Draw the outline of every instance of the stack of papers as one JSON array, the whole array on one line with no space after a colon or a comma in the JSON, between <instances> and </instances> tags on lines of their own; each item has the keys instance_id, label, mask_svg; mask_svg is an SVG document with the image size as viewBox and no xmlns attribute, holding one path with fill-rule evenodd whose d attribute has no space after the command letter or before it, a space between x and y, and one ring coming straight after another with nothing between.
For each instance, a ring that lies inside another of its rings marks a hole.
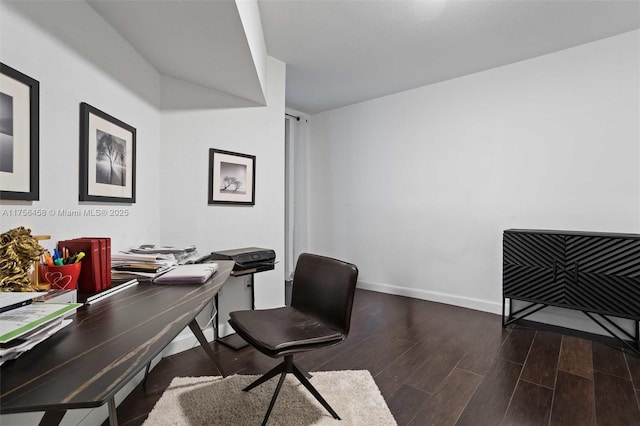
<instances>
[{"instance_id":1,"label":"stack of papers","mask_svg":"<svg viewBox=\"0 0 640 426\"><path fill-rule=\"evenodd\" d=\"M83 304L75 303L66 303L62 304L36 302L0 313L0 365L9 360L14 359L55 333L73 321L65 318L75 312Z\"/></svg>"},{"instance_id":2,"label":"stack of papers","mask_svg":"<svg viewBox=\"0 0 640 426\"><path fill-rule=\"evenodd\" d=\"M129 253L118 253L112 255L111 261L112 279L116 279L128 277L143 277L152 278L161 273L170 269L178 264L175 258L172 254L151 254Z\"/></svg>"},{"instance_id":3,"label":"stack of papers","mask_svg":"<svg viewBox=\"0 0 640 426\"><path fill-rule=\"evenodd\" d=\"M138 247L130 249L130 253L145 254L157 254L172 255L178 264L183 264L191 260L197 259L199 257L195 246L192 245L184 248L180 248L169 246L157 246L150 244L144 244Z\"/></svg>"}]
</instances>

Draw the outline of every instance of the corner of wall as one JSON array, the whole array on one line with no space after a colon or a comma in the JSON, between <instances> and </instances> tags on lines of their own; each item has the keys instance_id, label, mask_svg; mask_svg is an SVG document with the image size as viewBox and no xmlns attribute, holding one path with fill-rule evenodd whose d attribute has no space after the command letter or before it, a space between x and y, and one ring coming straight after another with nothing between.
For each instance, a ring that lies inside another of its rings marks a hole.
<instances>
[{"instance_id":1,"label":"corner of wall","mask_svg":"<svg viewBox=\"0 0 640 426\"><path fill-rule=\"evenodd\" d=\"M259 10L257 0L235 0L242 24L244 29L248 44L256 70L261 87L264 100L264 104L266 104L268 97L267 68L268 69L266 44Z\"/></svg>"}]
</instances>

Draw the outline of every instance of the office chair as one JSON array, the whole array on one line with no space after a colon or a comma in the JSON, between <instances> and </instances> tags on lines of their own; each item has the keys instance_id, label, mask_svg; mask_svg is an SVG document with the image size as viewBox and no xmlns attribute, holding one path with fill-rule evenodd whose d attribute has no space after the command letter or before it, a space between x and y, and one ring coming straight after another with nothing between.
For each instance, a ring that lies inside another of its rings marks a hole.
<instances>
[{"instance_id":1,"label":"office chair","mask_svg":"<svg viewBox=\"0 0 640 426\"><path fill-rule=\"evenodd\" d=\"M336 345L344 340L348 334L358 271L356 266L342 261L312 254L301 254L298 259L293 279L291 306L273 309L236 311L230 313L230 324L237 333L251 345L264 354L273 358L284 357L284 361L243 389L247 392L279 374L280 378L262 424L266 424L287 374L292 373L311 393L334 418L340 420L338 415L314 387L293 360L294 354Z\"/></svg>"}]
</instances>

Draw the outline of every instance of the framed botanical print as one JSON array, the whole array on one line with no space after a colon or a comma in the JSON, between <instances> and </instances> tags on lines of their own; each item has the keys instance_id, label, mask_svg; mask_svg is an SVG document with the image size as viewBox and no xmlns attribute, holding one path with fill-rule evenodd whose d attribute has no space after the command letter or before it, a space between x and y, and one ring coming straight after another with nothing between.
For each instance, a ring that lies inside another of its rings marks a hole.
<instances>
[{"instance_id":1,"label":"framed botanical print","mask_svg":"<svg viewBox=\"0 0 640 426\"><path fill-rule=\"evenodd\" d=\"M136 129L120 120L86 103L80 103L80 176L79 201L86 201L134 203L136 194Z\"/></svg>"},{"instance_id":2,"label":"framed botanical print","mask_svg":"<svg viewBox=\"0 0 640 426\"><path fill-rule=\"evenodd\" d=\"M17 200L39 200L39 82L32 78L0 62L0 199Z\"/></svg>"},{"instance_id":3,"label":"framed botanical print","mask_svg":"<svg viewBox=\"0 0 640 426\"><path fill-rule=\"evenodd\" d=\"M256 157L251 155L244 154L214 149L209 150L209 186L208 204L224 204L247 205L255 205L255 169Z\"/></svg>"}]
</instances>

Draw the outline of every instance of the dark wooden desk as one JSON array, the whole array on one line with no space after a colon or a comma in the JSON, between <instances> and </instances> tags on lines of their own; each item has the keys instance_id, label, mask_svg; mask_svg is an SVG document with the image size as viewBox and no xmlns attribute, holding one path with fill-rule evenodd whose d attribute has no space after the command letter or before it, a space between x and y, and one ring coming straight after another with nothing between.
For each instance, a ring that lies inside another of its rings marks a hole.
<instances>
[{"instance_id":1,"label":"dark wooden desk","mask_svg":"<svg viewBox=\"0 0 640 426\"><path fill-rule=\"evenodd\" d=\"M220 372L224 375L195 318L216 295L232 271L234 261L217 261L219 269L207 283L200 285L176 285L140 283L95 304L82 306L76 313L72 324L13 361L9 361L0 367L0 414L40 411L46 411L40 424L58 424L68 409L93 408L109 403L110 424L117 424L115 396L120 389L151 362L185 327L189 326Z\"/></svg>"}]
</instances>

